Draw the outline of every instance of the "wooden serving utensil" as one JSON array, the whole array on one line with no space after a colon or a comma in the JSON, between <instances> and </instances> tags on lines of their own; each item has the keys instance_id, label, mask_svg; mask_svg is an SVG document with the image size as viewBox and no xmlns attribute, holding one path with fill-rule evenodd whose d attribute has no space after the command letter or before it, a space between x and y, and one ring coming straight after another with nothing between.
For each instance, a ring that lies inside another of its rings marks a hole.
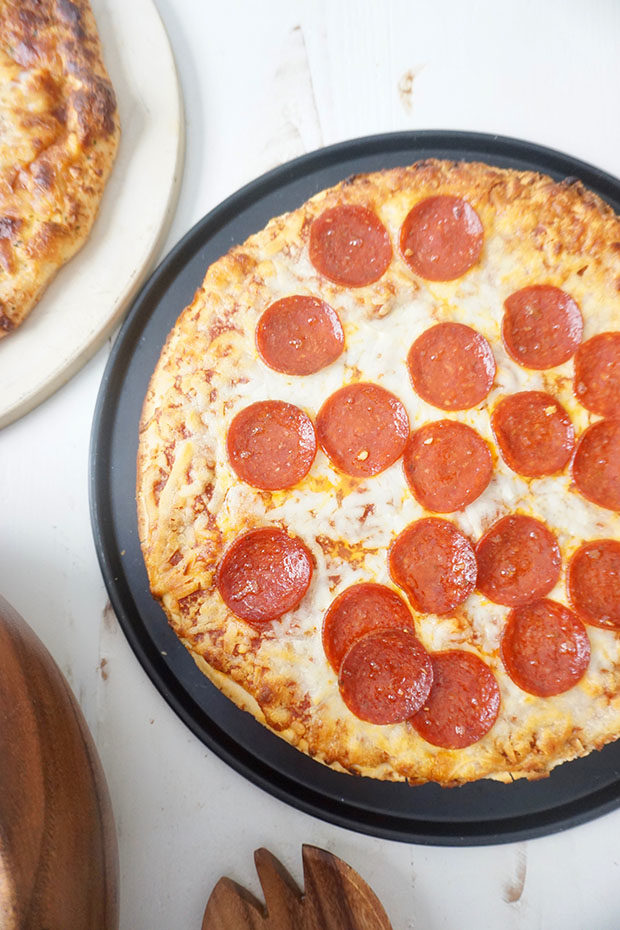
<instances>
[{"instance_id":1,"label":"wooden serving utensil","mask_svg":"<svg viewBox=\"0 0 620 930\"><path fill-rule=\"evenodd\" d=\"M58 667L36 635L4 599L0 598L0 930L118 930L118 849L111 806L103 771L93 742L77 702Z\"/></svg>"},{"instance_id":2,"label":"wooden serving utensil","mask_svg":"<svg viewBox=\"0 0 620 930\"><path fill-rule=\"evenodd\" d=\"M305 893L301 893L291 877L278 860L265 848L258 849L254 855L255 865L265 897L265 907L244 888L226 877L219 879L208 901L201 930L392 930L389 920L380 902L372 890L353 868L335 855L316 847L304 845L302 851Z\"/></svg>"}]
</instances>

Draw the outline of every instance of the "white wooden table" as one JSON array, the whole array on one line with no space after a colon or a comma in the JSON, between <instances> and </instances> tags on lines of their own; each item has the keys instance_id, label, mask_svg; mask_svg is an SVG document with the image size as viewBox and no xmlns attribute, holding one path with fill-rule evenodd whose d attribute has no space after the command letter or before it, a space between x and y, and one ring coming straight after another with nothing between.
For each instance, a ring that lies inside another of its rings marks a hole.
<instances>
[{"instance_id":1,"label":"white wooden table","mask_svg":"<svg viewBox=\"0 0 620 930\"><path fill-rule=\"evenodd\" d=\"M65 672L87 716L105 766L117 820L122 870L121 927L125 930L199 930L205 900L219 876L226 873L258 893L252 862L253 849L266 844L300 880L300 845L306 841L332 850L359 870L381 898L396 930L457 930L545 928L615 930L620 926L620 811L564 833L517 844L477 848L440 848L387 842L337 828L292 809L248 783L204 747L172 713L138 664L111 612L99 571L89 524L87 485L89 432L97 391L109 349L109 343L72 381L38 409L0 433L0 590L33 626ZM620 176L620 55L620 4L615 0L537 0L436 1L273 0L269 2L154 0L166 25L177 60L186 103L187 153L183 186L167 249L207 210L263 171L305 151L348 138L398 129L441 128L487 131L529 139L565 151Z\"/></svg>"}]
</instances>

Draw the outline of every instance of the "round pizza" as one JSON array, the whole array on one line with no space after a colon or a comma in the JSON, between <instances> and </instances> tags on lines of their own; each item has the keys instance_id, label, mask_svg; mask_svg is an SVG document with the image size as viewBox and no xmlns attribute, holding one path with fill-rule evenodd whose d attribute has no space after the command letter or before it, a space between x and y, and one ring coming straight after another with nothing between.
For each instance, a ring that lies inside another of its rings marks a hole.
<instances>
[{"instance_id":1,"label":"round pizza","mask_svg":"<svg viewBox=\"0 0 620 930\"><path fill-rule=\"evenodd\" d=\"M587 754L620 736L620 218L581 183L474 163L427 160L414 165L350 178L277 219L209 267L203 283L168 337L145 399L140 430L137 491L139 533L152 591L199 667L229 698L299 750L340 771L393 780L454 785L486 777L503 781L547 775L556 764Z\"/></svg>"}]
</instances>

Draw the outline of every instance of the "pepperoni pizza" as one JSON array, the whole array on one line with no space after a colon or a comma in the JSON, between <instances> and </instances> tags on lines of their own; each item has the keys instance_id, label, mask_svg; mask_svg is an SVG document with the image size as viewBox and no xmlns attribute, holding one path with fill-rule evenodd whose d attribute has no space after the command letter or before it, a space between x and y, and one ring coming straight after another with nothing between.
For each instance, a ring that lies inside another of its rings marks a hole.
<instances>
[{"instance_id":1,"label":"pepperoni pizza","mask_svg":"<svg viewBox=\"0 0 620 930\"><path fill-rule=\"evenodd\" d=\"M231 699L300 750L338 770L380 778L452 785L487 777L502 780L541 777L559 763L587 754L620 736L620 221L609 207L578 183L485 165L433 161L349 179L272 222L208 268L203 284L172 330L151 381L141 420L137 492L140 536L152 591L200 668Z\"/></svg>"}]
</instances>

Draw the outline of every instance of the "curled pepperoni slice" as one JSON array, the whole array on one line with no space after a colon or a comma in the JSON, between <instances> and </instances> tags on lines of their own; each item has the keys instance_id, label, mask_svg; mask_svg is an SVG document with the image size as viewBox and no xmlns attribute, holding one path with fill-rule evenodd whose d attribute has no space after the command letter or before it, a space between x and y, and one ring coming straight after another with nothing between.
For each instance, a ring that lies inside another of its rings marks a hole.
<instances>
[{"instance_id":1,"label":"curled pepperoni slice","mask_svg":"<svg viewBox=\"0 0 620 930\"><path fill-rule=\"evenodd\" d=\"M413 631L413 619L409 609L401 597L393 590L383 585L372 583L361 583L350 587L344 591L333 601L324 618L322 637L324 650L328 660L333 669L338 672L345 654L352 644L367 633L381 629L396 629Z\"/></svg>"},{"instance_id":2,"label":"curled pepperoni slice","mask_svg":"<svg viewBox=\"0 0 620 930\"><path fill-rule=\"evenodd\" d=\"M582 545L573 556L569 565L568 578L568 590L571 604L579 615L586 623L603 628L620 630L620 542L609 539L601 539Z\"/></svg>"},{"instance_id":3,"label":"curled pepperoni slice","mask_svg":"<svg viewBox=\"0 0 620 930\"><path fill-rule=\"evenodd\" d=\"M494 356L487 340L473 329L463 324L449 322L436 325L425 331L413 344L408 354L407 363L414 390L428 403L446 410L459 410L471 408L481 402L488 394L494 381L496 368Z\"/></svg>"},{"instance_id":4,"label":"curled pepperoni slice","mask_svg":"<svg viewBox=\"0 0 620 930\"><path fill-rule=\"evenodd\" d=\"M599 421L590 426L582 435L578 443L573 462L573 478L580 492L587 498L602 507L620 512L620 420L609 419Z\"/></svg>"},{"instance_id":5,"label":"curled pepperoni slice","mask_svg":"<svg viewBox=\"0 0 620 930\"><path fill-rule=\"evenodd\" d=\"M329 397L322 406L317 416L317 435L322 448L336 467L347 474L357 477L367 477L375 475L384 470L402 455L409 432L409 422L405 408L396 396L378 385L370 383L356 383L341 388Z\"/></svg>"},{"instance_id":6,"label":"curled pepperoni slice","mask_svg":"<svg viewBox=\"0 0 620 930\"><path fill-rule=\"evenodd\" d=\"M470 542L451 522L433 517L419 520L411 524L396 538L389 552L389 571L394 582L406 592L415 609L423 613L445 614L464 601L476 587L476 559Z\"/></svg>"},{"instance_id":7,"label":"curled pepperoni slice","mask_svg":"<svg viewBox=\"0 0 620 930\"><path fill-rule=\"evenodd\" d=\"M258 349L264 361L274 370L291 375L306 375L314 373L332 363L342 353L344 342L343 328L336 312L326 302L310 296L296 295L280 299L269 306L262 315L257 326L256 335Z\"/></svg>"},{"instance_id":8,"label":"curled pepperoni slice","mask_svg":"<svg viewBox=\"0 0 620 930\"><path fill-rule=\"evenodd\" d=\"M347 286L360 287L376 282L384 273L391 262L392 250L390 239L386 229L373 211L360 205L344 204L326 210L315 219L311 225L309 251L311 262L318 271L334 283Z\"/></svg>"},{"instance_id":9,"label":"curled pepperoni slice","mask_svg":"<svg viewBox=\"0 0 620 930\"><path fill-rule=\"evenodd\" d=\"M312 562L310 552L299 538L289 536L279 528L265 527L247 532L238 537L227 550L216 572L216 584L224 602L235 615L260 630L268 622L278 618L298 605L307 591L312 575Z\"/></svg>"},{"instance_id":10,"label":"curled pepperoni slice","mask_svg":"<svg viewBox=\"0 0 620 930\"><path fill-rule=\"evenodd\" d=\"M561 554L556 538L543 523L533 518L519 514L511 514L499 520L485 533L476 546L478 569L477 588L494 603L510 606L516 606L542 597L554 587L559 577L561 565Z\"/></svg>"},{"instance_id":11,"label":"curled pepperoni slice","mask_svg":"<svg viewBox=\"0 0 620 930\"><path fill-rule=\"evenodd\" d=\"M620 332L605 332L592 337L580 346L575 357L574 391L577 398L587 409L594 413L610 417L617 416L620 411Z\"/></svg>"},{"instance_id":12,"label":"curled pepperoni slice","mask_svg":"<svg viewBox=\"0 0 620 930\"><path fill-rule=\"evenodd\" d=\"M581 679L589 664L591 651L587 632L575 613L557 602L545 598L516 608L510 612L500 645L501 658L509 676L522 690L540 697L555 695L569 690Z\"/></svg>"},{"instance_id":13,"label":"curled pepperoni slice","mask_svg":"<svg viewBox=\"0 0 620 930\"><path fill-rule=\"evenodd\" d=\"M451 650L432 654L433 682L429 695L420 711L410 719L411 724L426 741L436 746L452 749L462 748L478 741L491 729L498 715L500 704L500 692L496 679L486 664L475 654L460 650Z\"/></svg>"},{"instance_id":14,"label":"curled pepperoni slice","mask_svg":"<svg viewBox=\"0 0 620 930\"><path fill-rule=\"evenodd\" d=\"M430 510L441 513L449 513L463 508L476 499L486 488L492 476L493 466L491 453L488 445L474 429L457 421L441 420L426 424L411 435L405 449L403 462L406 479L415 497L421 505Z\"/></svg>"},{"instance_id":15,"label":"curled pepperoni slice","mask_svg":"<svg viewBox=\"0 0 620 930\"><path fill-rule=\"evenodd\" d=\"M571 457L574 447L574 429L565 409L553 396L544 392L529 391L507 396L497 405L492 414L492 425L503 459L512 470L523 476L534 477L553 474L563 469Z\"/></svg>"},{"instance_id":16,"label":"curled pepperoni slice","mask_svg":"<svg viewBox=\"0 0 620 930\"><path fill-rule=\"evenodd\" d=\"M296 406L282 401L269 400L257 402L242 410L235 416L228 431L227 444L230 462L240 479L253 486L265 490L272 490L292 487L304 477L310 469L316 453L316 439L313 425L308 416Z\"/></svg>"},{"instance_id":17,"label":"curled pepperoni slice","mask_svg":"<svg viewBox=\"0 0 620 930\"><path fill-rule=\"evenodd\" d=\"M390 724L404 721L417 712L427 698L432 682L432 667L429 655L416 637L407 631L383 630L368 633L355 642L347 652L340 667L339 682L341 696L352 713L360 719L377 724Z\"/></svg>"},{"instance_id":18,"label":"curled pepperoni slice","mask_svg":"<svg viewBox=\"0 0 620 930\"><path fill-rule=\"evenodd\" d=\"M532 285L511 294L504 303L505 311L502 329L503 340L509 355L522 366L534 369L544 369L553 367L568 361L575 352L583 335L583 321L580 309L572 297L557 287L546 285Z\"/></svg>"},{"instance_id":19,"label":"curled pepperoni slice","mask_svg":"<svg viewBox=\"0 0 620 930\"><path fill-rule=\"evenodd\" d=\"M484 235L483 226L477 213L469 203L461 198L449 195L440 195L427 198L417 203L406 217L401 230L400 249L404 259L414 272L427 279L435 281L448 281L463 276L478 260L482 250Z\"/></svg>"}]
</instances>

